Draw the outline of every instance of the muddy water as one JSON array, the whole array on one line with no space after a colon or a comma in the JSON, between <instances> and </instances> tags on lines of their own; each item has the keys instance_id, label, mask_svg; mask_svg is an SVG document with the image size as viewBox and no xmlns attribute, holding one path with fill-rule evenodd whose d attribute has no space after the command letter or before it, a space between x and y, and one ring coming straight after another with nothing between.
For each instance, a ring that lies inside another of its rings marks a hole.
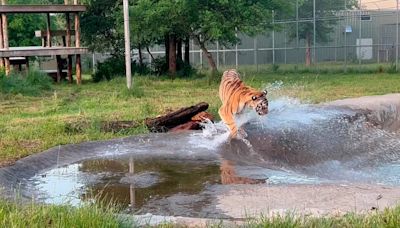
<instances>
[{"instance_id":1,"label":"muddy water","mask_svg":"<svg viewBox=\"0 0 400 228\"><path fill-rule=\"evenodd\" d=\"M171 160L159 159L134 160L132 157L128 159L100 159L88 160L55 169L34 177L30 180L39 190L45 192L41 197L44 202L51 203L60 203L69 202L77 206L82 201L88 201L95 200L101 202L113 202L125 208L136 211L142 207L150 199L154 200L170 196L177 193L192 194L196 194L203 190L205 186L220 183L219 164L208 162L183 162Z\"/></svg>"}]
</instances>

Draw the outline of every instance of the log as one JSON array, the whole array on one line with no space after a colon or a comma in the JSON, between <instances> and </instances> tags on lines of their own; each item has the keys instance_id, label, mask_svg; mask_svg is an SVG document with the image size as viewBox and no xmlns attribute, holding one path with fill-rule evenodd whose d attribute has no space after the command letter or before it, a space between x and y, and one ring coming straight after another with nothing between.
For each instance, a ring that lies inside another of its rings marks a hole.
<instances>
[{"instance_id":1,"label":"log","mask_svg":"<svg viewBox=\"0 0 400 228\"><path fill-rule=\"evenodd\" d=\"M179 125L186 123L190 121L192 117L201 112L207 110L207 109L209 105L204 102L199 103L193 106L182 108L178 110L159 117L153 118L149 118L145 120L145 123L149 130L155 132L165 132Z\"/></svg>"}]
</instances>

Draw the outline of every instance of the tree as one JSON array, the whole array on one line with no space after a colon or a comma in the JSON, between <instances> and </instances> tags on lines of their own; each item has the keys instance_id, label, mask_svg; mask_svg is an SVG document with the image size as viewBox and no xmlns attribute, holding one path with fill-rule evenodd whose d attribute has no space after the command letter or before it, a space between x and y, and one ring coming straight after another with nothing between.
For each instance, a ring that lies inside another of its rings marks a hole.
<instances>
[{"instance_id":1,"label":"tree","mask_svg":"<svg viewBox=\"0 0 400 228\"><path fill-rule=\"evenodd\" d=\"M316 33L316 40L320 43L329 42L331 38L330 34L333 30L338 21L335 17L338 11L342 10L351 9L357 6L357 0L315 0L316 4L315 10L316 14L316 23L315 27ZM305 54L306 58L306 64L307 66L311 65L311 46L313 38L314 28L313 22L304 22L296 24L292 22L289 26L289 36L292 40L297 38L297 24L298 26L298 40L305 40L306 44ZM298 10L300 19L308 19L313 18L313 0L298 0L299 6Z\"/></svg>"},{"instance_id":2,"label":"tree","mask_svg":"<svg viewBox=\"0 0 400 228\"><path fill-rule=\"evenodd\" d=\"M289 1L279 0L255 0L251 1L241 0L218 0L212 1L192 0L186 2L188 6L188 10L192 16L190 30L190 35L199 45L201 49L206 56L209 64L211 68L212 74L216 73L217 69L215 62L211 54L207 49L207 45L217 41L223 45L232 45L239 42L236 33L240 32L252 36L264 32L272 27L272 11L283 13L287 12L292 8Z\"/></svg>"},{"instance_id":3,"label":"tree","mask_svg":"<svg viewBox=\"0 0 400 228\"><path fill-rule=\"evenodd\" d=\"M81 20L82 40L84 44L92 50L100 52L107 52L114 56L123 56L124 50L124 43L123 22L122 5L122 1L114 0L85 0L81 2L87 5L87 11L82 14Z\"/></svg>"},{"instance_id":4,"label":"tree","mask_svg":"<svg viewBox=\"0 0 400 228\"><path fill-rule=\"evenodd\" d=\"M8 14L7 17L8 21L9 41L9 46L36 46L41 44L41 40L35 36L35 30L42 30L46 28L46 19L45 14ZM6 4L50 4L61 3L57 0L8 0ZM52 25L55 26L55 24Z\"/></svg>"}]
</instances>

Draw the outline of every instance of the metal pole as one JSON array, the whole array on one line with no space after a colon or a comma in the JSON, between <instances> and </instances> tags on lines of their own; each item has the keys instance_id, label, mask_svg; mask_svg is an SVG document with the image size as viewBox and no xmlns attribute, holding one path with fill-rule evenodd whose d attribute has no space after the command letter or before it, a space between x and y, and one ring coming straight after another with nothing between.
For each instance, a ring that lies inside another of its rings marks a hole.
<instances>
[{"instance_id":1,"label":"metal pole","mask_svg":"<svg viewBox=\"0 0 400 228\"><path fill-rule=\"evenodd\" d=\"M235 47L235 61L236 69L238 69L238 46L236 42ZM236 30L236 31L235 35L237 39L238 36L237 31L237 27L235 30Z\"/></svg>"},{"instance_id":2,"label":"metal pole","mask_svg":"<svg viewBox=\"0 0 400 228\"><path fill-rule=\"evenodd\" d=\"M256 72L258 72L258 61L257 56L258 58L257 53L258 55L257 50L257 39L255 36L254 41L254 63L256 66Z\"/></svg>"},{"instance_id":3,"label":"metal pole","mask_svg":"<svg viewBox=\"0 0 400 228\"><path fill-rule=\"evenodd\" d=\"M359 54L358 52L359 56L359 64L361 64L362 54L362 44L361 46L362 42L361 40L362 34L362 7L361 9L362 5L362 0L360 0L360 4L359 21L359 42L358 46Z\"/></svg>"},{"instance_id":4,"label":"metal pole","mask_svg":"<svg viewBox=\"0 0 400 228\"><path fill-rule=\"evenodd\" d=\"M219 53L219 43L218 40L216 46L217 44L217 52L216 50L217 58L217 68L219 69L220 68Z\"/></svg>"},{"instance_id":5,"label":"metal pole","mask_svg":"<svg viewBox=\"0 0 400 228\"><path fill-rule=\"evenodd\" d=\"M396 17L397 15L396 22L396 71L398 71L399 63L398 59L399 55L399 0L396 0Z\"/></svg>"},{"instance_id":6,"label":"metal pole","mask_svg":"<svg viewBox=\"0 0 400 228\"><path fill-rule=\"evenodd\" d=\"M273 58L273 64L275 64L275 34L274 27L272 29L272 50L273 54L272 52L273 56L272 56ZM272 10L272 25L274 26L274 10Z\"/></svg>"},{"instance_id":7,"label":"metal pole","mask_svg":"<svg viewBox=\"0 0 400 228\"><path fill-rule=\"evenodd\" d=\"M344 33L345 31L344 37L345 35L344 39L345 51L344 55L345 63L344 68L344 72L347 72L347 19L348 15L347 6L347 0L343 1L345 2L345 28L343 29L345 29Z\"/></svg>"},{"instance_id":8,"label":"metal pole","mask_svg":"<svg viewBox=\"0 0 400 228\"><path fill-rule=\"evenodd\" d=\"M298 4L298 0L296 0L296 44L298 49L299 45L299 22L298 24L299 18Z\"/></svg>"},{"instance_id":9,"label":"metal pole","mask_svg":"<svg viewBox=\"0 0 400 228\"><path fill-rule=\"evenodd\" d=\"M316 64L316 55L315 51L316 41L316 2L317 1L313 0L313 63Z\"/></svg>"},{"instance_id":10,"label":"metal pole","mask_svg":"<svg viewBox=\"0 0 400 228\"><path fill-rule=\"evenodd\" d=\"M129 9L128 0L123 0L124 23L125 46L125 62L126 72L127 88L131 90L132 84L131 65L131 56L130 41L130 37L129 18Z\"/></svg>"}]
</instances>

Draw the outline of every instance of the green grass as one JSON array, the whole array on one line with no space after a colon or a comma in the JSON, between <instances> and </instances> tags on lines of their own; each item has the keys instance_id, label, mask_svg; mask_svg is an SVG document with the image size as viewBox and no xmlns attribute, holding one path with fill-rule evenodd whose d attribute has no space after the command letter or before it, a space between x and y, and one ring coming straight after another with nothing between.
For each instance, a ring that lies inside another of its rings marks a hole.
<instances>
[{"instance_id":1,"label":"green grass","mask_svg":"<svg viewBox=\"0 0 400 228\"><path fill-rule=\"evenodd\" d=\"M12 203L4 201L0 201L0 227L15 228L32 227L30 228L55 227L85 227L89 228L96 227L132 227L133 224L129 224L125 221L121 221L117 216L116 210L112 206L104 207L96 205L85 205L78 207L66 206L68 205L60 206L41 205L33 203L29 204Z\"/></svg>"},{"instance_id":2,"label":"green grass","mask_svg":"<svg viewBox=\"0 0 400 228\"><path fill-rule=\"evenodd\" d=\"M58 205L45 205L33 203L27 204L22 204L14 202L7 202L0 199L0 227L18 228L27 227L37 228L46 227L86 227L90 228L99 227L133 227L137 226L134 218L126 216L118 216L118 210L111 206L101 206L94 204L86 204L79 207L74 207L66 205L56 206ZM269 217L261 216L257 219L249 219L244 222L244 227L274 227L278 228L283 227L301 228L312 227L320 228L329 227L382 227L395 228L400 227L400 206L392 209L385 209L380 212L372 212L366 215L349 213L343 216L311 217L313 216L296 216L292 215ZM164 223L157 227L176 227L176 224ZM209 227L222 227L222 224L210 224Z\"/></svg>"},{"instance_id":3,"label":"green grass","mask_svg":"<svg viewBox=\"0 0 400 228\"><path fill-rule=\"evenodd\" d=\"M266 217L262 216L258 219L248 221L247 226L250 227L261 227L278 228L282 227L303 228L314 227L318 228L331 227L350 227L354 228L375 227L384 227L393 228L400 227L400 206L392 209L385 209L381 212L372 212L366 215L359 214L349 213L343 216L318 217L298 216L288 215L279 217Z\"/></svg>"},{"instance_id":4,"label":"green grass","mask_svg":"<svg viewBox=\"0 0 400 228\"><path fill-rule=\"evenodd\" d=\"M51 91L44 90L41 94L29 95L24 95L20 93L0 93L0 160L2 165L10 164L17 159L59 145L95 140L109 139L148 132L143 123L144 118L157 116L170 110L204 101L210 104L209 110L214 116L218 117L217 111L220 105L217 83L209 85L206 77L169 80L167 77L143 77L134 77L135 86L133 91L126 90L124 78L118 78L108 82L93 83L87 80L80 86L66 84L53 85ZM383 73L379 74L316 74L312 73L294 74L255 73L250 70L242 69L243 80L248 84L257 88L266 88L270 83L281 81L284 85L282 89L269 92L271 97L286 96L295 97L308 102L317 103L338 99L368 95L374 95L400 92L400 75ZM113 120L131 120L139 122L139 127L114 133L101 131L100 122Z\"/></svg>"},{"instance_id":5,"label":"green grass","mask_svg":"<svg viewBox=\"0 0 400 228\"><path fill-rule=\"evenodd\" d=\"M143 124L143 120L166 112L170 110L204 101L210 104L209 111L216 116L220 103L218 96L218 83L209 85L206 77L170 80L165 77L134 77L134 91L126 91L124 78L118 78L109 82L91 83L88 79L80 86L66 84L54 85L48 90L34 89L34 92L16 91L9 92L3 88L0 94L0 157L1 165L7 165L22 157L39 152L57 145L120 137L148 132ZM400 75L384 73L369 74L359 73L327 73L323 74L302 72L297 73L283 72L255 73L253 68L242 67L241 70L243 79L247 84L261 89L276 81L281 81L284 85L282 89L269 92L271 97L288 96L314 103L352 97L400 92ZM0 201L0 227L120 227L125 225L114 216L115 209L89 205L77 208L66 206L47 206L32 204L23 206L19 204ZM261 217L260 219L248 221L247 226L264 227L400 227L400 207L382 212L365 215L349 214L345 216L317 218L291 216L272 218ZM100 122L111 120L133 120L140 123L139 128L113 133L101 131ZM7 79L7 83L12 80L13 88L21 87L19 79Z\"/></svg>"}]
</instances>

